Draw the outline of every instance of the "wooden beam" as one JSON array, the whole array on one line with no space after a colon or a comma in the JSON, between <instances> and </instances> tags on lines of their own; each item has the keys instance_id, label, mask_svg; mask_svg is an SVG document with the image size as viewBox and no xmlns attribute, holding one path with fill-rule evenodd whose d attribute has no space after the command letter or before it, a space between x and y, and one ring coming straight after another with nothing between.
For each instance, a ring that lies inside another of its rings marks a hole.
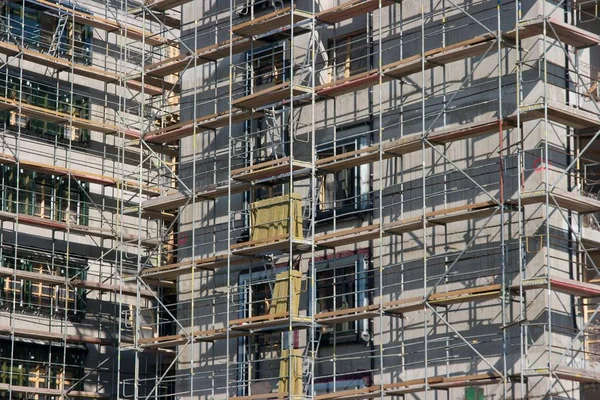
<instances>
[{"instance_id":1,"label":"wooden beam","mask_svg":"<svg viewBox=\"0 0 600 400\"><path fill-rule=\"evenodd\" d=\"M116 178L85 171L81 171L53 165L41 163L19 158L19 163L21 167L38 172L47 173L59 176L70 176L77 180L107 186L119 187L125 190L134 191L139 190L138 182L131 180L123 180ZM13 165L17 165L17 160L12 154L0 153L0 163L4 164ZM142 194L150 196L159 196L161 191L157 188L147 185L142 185Z\"/></svg>"},{"instance_id":2,"label":"wooden beam","mask_svg":"<svg viewBox=\"0 0 600 400\"><path fill-rule=\"evenodd\" d=\"M131 39L140 41L144 40L148 45L155 46L165 45L171 43L167 39L156 34L136 27L125 24L121 21L108 19L73 9L75 8L68 7L45 0L28 0L28 2L41 5L47 8L68 14L77 23L90 26L108 32L117 32Z\"/></svg>"},{"instance_id":3,"label":"wooden beam","mask_svg":"<svg viewBox=\"0 0 600 400\"><path fill-rule=\"evenodd\" d=\"M119 84L121 77L119 74L107 71L103 69L91 66L87 66L69 61L65 59L38 52L27 48L21 48L13 44L5 42L0 42L0 53L10 56L15 56L21 53L24 60L61 71L71 72L76 75L96 80L107 83ZM159 95L163 92L162 88L157 87L147 84L143 86L145 93L152 95ZM127 80L126 84L130 89L141 91L142 85L140 81L132 80Z\"/></svg>"}]
</instances>

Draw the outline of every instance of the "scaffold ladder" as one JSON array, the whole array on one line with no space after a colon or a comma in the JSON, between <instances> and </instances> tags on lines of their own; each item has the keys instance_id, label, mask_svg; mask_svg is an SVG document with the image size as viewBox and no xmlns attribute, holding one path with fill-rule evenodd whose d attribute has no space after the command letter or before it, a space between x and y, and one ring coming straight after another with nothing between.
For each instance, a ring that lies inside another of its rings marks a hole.
<instances>
[{"instance_id":1,"label":"scaffold ladder","mask_svg":"<svg viewBox=\"0 0 600 400\"><path fill-rule=\"evenodd\" d=\"M306 347L304 352L303 363L303 376L307 378L304 381L304 396L310 396L311 387L311 383L314 373L314 364L313 359L318 353L322 337L322 329L317 326L311 326L309 334L309 339ZM312 349L314 349L314 354L311 354Z\"/></svg>"},{"instance_id":2,"label":"scaffold ladder","mask_svg":"<svg viewBox=\"0 0 600 400\"><path fill-rule=\"evenodd\" d=\"M60 42L67 24L68 20L68 15L62 13L58 19L56 28L54 33L52 39L51 43L49 47L49 55L56 56L60 48Z\"/></svg>"}]
</instances>

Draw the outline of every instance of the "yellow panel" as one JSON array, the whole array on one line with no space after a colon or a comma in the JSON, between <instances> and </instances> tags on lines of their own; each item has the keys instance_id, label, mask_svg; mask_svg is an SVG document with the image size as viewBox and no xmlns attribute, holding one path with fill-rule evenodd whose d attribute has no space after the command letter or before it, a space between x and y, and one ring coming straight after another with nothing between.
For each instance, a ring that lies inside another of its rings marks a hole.
<instances>
[{"instance_id":1,"label":"yellow panel","mask_svg":"<svg viewBox=\"0 0 600 400\"><path fill-rule=\"evenodd\" d=\"M252 203L250 208L251 226L252 227L250 241L262 240L289 235L290 201L290 195L284 195L259 201ZM303 239L302 220L302 204L300 194L291 194L293 230L292 234L295 239Z\"/></svg>"}]
</instances>

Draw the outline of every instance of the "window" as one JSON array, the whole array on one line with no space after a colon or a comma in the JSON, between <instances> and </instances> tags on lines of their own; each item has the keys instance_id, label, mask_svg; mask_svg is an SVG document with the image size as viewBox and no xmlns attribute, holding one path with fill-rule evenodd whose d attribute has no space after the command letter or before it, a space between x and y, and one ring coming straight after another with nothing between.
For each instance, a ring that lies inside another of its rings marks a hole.
<instances>
[{"instance_id":1,"label":"window","mask_svg":"<svg viewBox=\"0 0 600 400\"><path fill-rule=\"evenodd\" d=\"M6 84L0 95L15 100L19 100L19 90L22 86L21 101L50 111L56 111L67 114L83 119L91 120L91 105L88 97L75 93L71 95L69 91L60 87L52 86L29 79L24 79L21 86L18 74L11 72L0 71L0 80ZM61 140L85 144L89 142L90 134L89 130L55 123L39 117L29 117L14 111L0 111L0 115L7 125L16 128L20 128L26 132L28 132L56 137Z\"/></svg>"},{"instance_id":2,"label":"window","mask_svg":"<svg viewBox=\"0 0 600 400\"><path fill-rule=\"evenodd\" d=\"M370 165L366 164L343 170L339 172L319 176L317 219L319 220L343 216L349 216L359 211L368 209L370 204L369 189ZM317 155L319 159L354 151L366 147L366 136L359 136L346 139L338 140L335 146L331 144L317 147ZM360 129L365 130L361 125Z\"/></svg>"},{"instance_id":3,"label":"window","mask_svg":"<svg viewBox=\"0 0 600 400\"><path fill-rule=\"evenodd\" d=\"M484 389L479 387L469 387L465 388L465 400L485 400Z\"/></svg>"},{"instance_id":4,"label":"window","mask_svg":"<svg viewBox=\"0 0 600 400\"><path fill-rule=\"evenodd\" d=\"M329 40L329 50L330 80L333 81L350 77L368 70L369 62L369 44L365 30L361 30L340 36Z\"/></svg>"},{"instance_id":5,"label":"window","mask_svg":"<svg viewBox=\"0 0 600 400\"><path fill-rule=\"evenodd\" d=\"M254 13L259 13L263 11L267 12L276 10L286 6L286 5L290 3L290 0L256 0L252 3L246 0L242 0L244 6L238 9L238 14L241 16L251 16L251 8L253 8Z\"/></svg>"},{"instance_id":6,"label":"window","mask_svg":"<svg viewBox=\"0 0 600 400\"><path fill-rule=\"evenodd\" d=\"M63 349L58 346L49 350L49 345L42 345L34 343L26 343L16 342L14 348L14 354L11 350L11 342L3 339L0 343L0 383L36 388L61 390L64 383L64 388L68 388L84 376L84 369L83 365L86 353L85 348L69 347L66 351L65 370L63 370ZM13 393L12 398L26 399L31 397L26 394ZM75 385L74 390L83 390L83 383ZM11 368L11 353L14 357ZM35 397L49 399L50 397Z\"/></svg>"},{"instance_id":7,"label":"window","mask_svg":"<svg viewBox=\"0 0 600 400\"><path fill-rule=\"evenodd\" d=\"M316 263L316 313L328 312L364 306L368 304L367 292L367 273L363 254ZM357 340L360 333L368 331L367 321L350 321L335 325L334 329L338 340ZM331 334L332 330L324 334Z\"/></svg>"},{"instance_id":8,"label":"window","mask_svg":"<svg viewBox=\"0 0 600 400\"><path fill-rule=\"evenodd\" d=\"M63 316L66 310L68 316L78 320L85 314L85 305L86 293L84 289L67 288L63 285L52 285L20 279L13 280L12 276L0 277L0 301L12 309L12 303L14 299L17 309L24 311L30 311L46 315ZM51 260L44 259L30 255L18 255L15 260L15 255L5 253L0 259L0 265L5 268L14 269L41 274L71 278L75 278L85 280L86 272L86 265L72 262L69 266L53 264Z\"/></svg>"},{"instance_id":9,"label":"window","mask_svg":"<svg viewBox=\"0 0 600 400\"><path fill-rule=\"evenodd\" d=\"M283 333L269 333L267 328L264 334L249 338L239 338L238 343L238 359L240 363L237 369L238 382L248 383L251 387L245 388L240 385L238 392L239 396L249 394L246 390L251 389L253 394L268 393L278 389L280 363L277 358L281 356L281 349L288 348L288 335ZM276 275L287 272L285 268L267 270L248 271L239 275L238 282L238 318L247 318L262 315L267 315L272 310L273 300L273 293L277 293L275 287Z\"/></svg>"},{"instance_id":10,"label":"window","mask_svg":"<svg viewBox=\"0 0 600 400\"><path fill-rule=\"evenodd\" d=\"M69 184L68 179L42 173L20 170L19 183L19 196L17 205L17 175L15 166L0 166L2 173L2 209L8 212L26 214L81 225L89 225L89 203L87 198L89 190L89 183L73 181Z\"/></svg>"},{"instance_id":11,"label":"window","mask_svg":"<svg viewBox=\"0 0 600 400\"><path fill-rule=\"evenodd\" d=\"M350 390L359 389L371 386L372 378L370 373L366 372L359 372L352 374L347 374L342 376L338 376L334 382L333 378L315 378L315 392L318 394L322 394Z\"/></svg>"},{"instance_id":12,"label":"window","mask_svg":"<svg viewBox=\"0 0 600 400\"><path fill-rule=\"evenodd\" d=\"M267 86L273 86L285 82L289 77L289 61L287 60L285 47L282 43L254 51L251 56L248 56L252 63L253 80L254 92L258 91Z\"/></svg>"},{"instance_id":13,"label":"window","mask_svg":"<svg viewBox=\"0 0 600 400\"><path fill-rule=\"evenodd\" d=\"M8 16L7 21L9 28L11 42L20 44L22 38L26 47L50 54L57 57L62 57L87 66L92 63L93 30L91 26L75 23L66 15L59 16L34 9L28 6L24 8L17 3L7 2L3 9L4 16ZM81 7L74 7L78 12L90 13ZM22 22L24 26L22 31L21 26Z\"/></svg>"}]
</instances>

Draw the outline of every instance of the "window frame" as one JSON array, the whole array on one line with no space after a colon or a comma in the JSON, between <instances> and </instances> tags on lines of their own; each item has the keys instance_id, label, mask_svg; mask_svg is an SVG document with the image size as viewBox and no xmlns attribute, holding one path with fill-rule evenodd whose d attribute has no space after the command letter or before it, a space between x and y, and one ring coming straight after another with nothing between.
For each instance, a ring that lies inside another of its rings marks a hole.
<instances>
[{"instance_id":1,"label":"window frame","mask_svg":"<svg viewBox=\"0 0 600 400\"><path fill-rule=\"evenodd\" d=\"M329 81L333 82L351 77L365 72L369 70L369 65L368 58L371 52L367 41L368 37L367 28L362 28L328 39L328 61ZM360 54L358 59L352 57L354 52L362 50L364 45L365 55ZM343 64L343 76L339 76L338 70ZM354 64L358 66L358 70L353 68ZM365 67L361 65L364 61ZM358 48L353 47L356 44Z\"/></svg>"},{"instance_id":2,"label":"window frame","mask_svg":"<svg viewBox=\"0 0 600 400\"><path fill-rule=\"evenodd\" d=\"M331 280L335 280L337 275L335 271L350 267L354 267L354 304L348 308L368 306L369 300L368 292L369 288L368 275L368 257L364 254L358 253L347 256L317 261L314 265L316 281L315 286L315 293L309 293L309 305L312 300L312 296L316 296L315 304L319 305L319 284L322 283L323 287L336 286L334 282L324 284L322 279L319 278L319 273L324 272L331 268L333 269L334 273ZM346 342L359 342L361 339L361 333L369 330L368 320L350 321L351 328L347 330L339 330L336 328L342 324L337 324L327 332L323 332L322 339L327 340L329 344ZM336 297L341 295L334 292L332 299L335 307ZM340 308L334 307L329 311L341 310ZM318 313L324 311L318 309L314 310ZM308 306L309 312L313 311Z\"/></svg>"},{"instance_id":3,"label":"window frame","mask_svg":"<svg viewBox=\"0 0 600 400\"><path fill-rule=\"evenodd\" d=\"M86 291L82 288L66 288L62 285L49 285L22 279L12 280L12 276L0 277L0 302L13 302L13 292L17 292L15 299L22 310L39 310L44 311L51 315L59 314L66 309L69 317L82 318L86 313ZM87 265L74 262L66 266L59 264L52 265L50 261L27 254L19 254L15 257L13 252L4 252L0 257L0 266L12 269L16 266L17 270L32 272L46 273L46 275L72 278L76 277L82 280L86 280L87 270ZM49 303L44 302L45 298L51 299Z\"/></svg>"},{"instance_id":4,"label":"window frame","mask_svg":"<svg viewBox=\"0 0 600 400\"><path fill-rule=\"evenodd\" d=\"M318 221L334 218L347 217L352 217L367 211L370 207L371 197L369 193L370 181L370 164L363 164L334 173L328 173L320 176L319 188L317 201L316 214L315 218ZM346 203L340 207L338 203L349 199L338 199L337 184L334 188L333 198L334 206L325 207L332 202L327 199L327 190L326 186L329 181L328 178L333 177L332 182L341 182L340 177L341 173L347 173L346 170L352 170L354 193L354 201ZM359 150L368 147L368 137L363 133L362 135L353 135L347 138L338 139L335 144L332 142L316 146L317 159L325 153L325 157L329 156L328 152L333 154L333 149L337 149L354 143L354 149ZM358 128L363 126L363 124L358 124L343 129L346 130ZM340 154L344 153L336 150L336 154Z\"/></svg>"}]
</instances>

